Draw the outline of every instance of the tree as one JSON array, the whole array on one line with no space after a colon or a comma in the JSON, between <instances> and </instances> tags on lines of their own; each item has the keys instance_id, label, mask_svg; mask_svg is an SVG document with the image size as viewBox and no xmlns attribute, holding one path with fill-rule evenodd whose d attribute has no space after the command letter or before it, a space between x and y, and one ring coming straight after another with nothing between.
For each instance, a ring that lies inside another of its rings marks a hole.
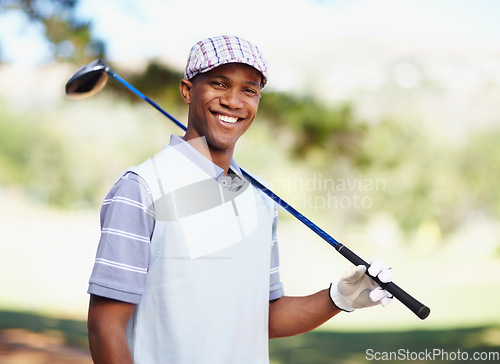
<instances>
[{"instance_id":1,"label":"tree","mask_svg":"<svg viewBox=\"0 0 500 364\"><path fill-rule=\"evenodd\" d=\"M307 158L310 154L317 164L326 163L333 158L341 156L346 157L356 164L369 164L369 158L362 159L359 153L359 147L367 131L367 125L356 118L351 104L343 104L335 107L331 107L311 97L305 96L296 96L281 92L266 91L260 102L259 113L270 122L274 133L284 133L290 135L289 150L293 158Z\"/></svg>"},{"instance_id":2,"label":"tree","mask_svg":"<svg viewBox=\"0 0 500 364\"><path fill-rule=\"evenodd\" d=\"M12 11L21 11L26 15L30 22L42 25L45 38L49 41L52 46L52 56L54 60L61 60L70 61L78 63L85 63L91 59L99 57L104 57L105 51L105 45L101 40L93 39L90 33L90 21L78 19L76 15L76 6L79 0L0 0L0 13Z\"/></svg>"}]
</instances>

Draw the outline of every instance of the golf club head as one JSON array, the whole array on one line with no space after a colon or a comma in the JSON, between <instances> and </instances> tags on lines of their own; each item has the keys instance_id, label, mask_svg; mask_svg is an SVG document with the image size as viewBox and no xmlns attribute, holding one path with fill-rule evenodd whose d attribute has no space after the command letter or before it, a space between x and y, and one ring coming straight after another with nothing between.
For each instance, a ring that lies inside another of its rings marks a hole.
<instances>
[{"instance_id":1,"label":"golf club head","mask_svg":"<svg viewBox=\"0 0 500 364\"><path fill-rule=\"evenodd\" d=\"M81 99L90 97L100 92L105 86L108 78L107 69L109 68L101 59L97 59L82 67L76 71L66 84L65 90L68 97L76 99Z\"/></svg>"}]
</instances>

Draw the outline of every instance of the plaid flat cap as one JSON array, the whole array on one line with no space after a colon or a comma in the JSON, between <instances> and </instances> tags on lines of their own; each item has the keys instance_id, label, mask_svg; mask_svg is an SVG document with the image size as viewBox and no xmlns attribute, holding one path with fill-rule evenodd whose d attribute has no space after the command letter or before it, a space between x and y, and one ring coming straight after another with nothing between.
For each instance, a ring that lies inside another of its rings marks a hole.
<instances>
[{"instance_id":1,"label":"plaid flat cap","mask_svg":"<svg viewBox=\"0 0 500 364\"><path fill-rule=\"evenodd\" d=\"M233 36L222 35L205 39L195 44L191 49L185 70L184 77L189 80L199 73L207 72L221 65L229 63L242 63L250 65L259 71L262 75L262 88L266 85L268 78L268 68L267 63L257 47L253 44L246 40Z\"/></svg>"}]
</instances>

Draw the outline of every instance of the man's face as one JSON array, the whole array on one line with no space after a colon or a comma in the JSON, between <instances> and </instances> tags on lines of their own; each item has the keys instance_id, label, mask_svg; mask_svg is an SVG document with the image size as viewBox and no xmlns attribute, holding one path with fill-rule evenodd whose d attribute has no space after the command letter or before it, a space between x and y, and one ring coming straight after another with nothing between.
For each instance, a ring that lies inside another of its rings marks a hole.
<instances>
[{"instance_id":1,"label":"man's face","mask_svg":"<svg viewBox=\"0 0 500 364\"><path fill-rule=\"evenodd\" d=\"M257 113L260 98L261 78L261 73L249 65L236 63L222 65L210 71L196 75L191 81L182 80L180 86L182 95L186 103L190 105L189 110L188 129L186 135L187 140L204 136L211 151L233 151L236 142L245 132L249 128Z\"/></svg>"}]
</instances>

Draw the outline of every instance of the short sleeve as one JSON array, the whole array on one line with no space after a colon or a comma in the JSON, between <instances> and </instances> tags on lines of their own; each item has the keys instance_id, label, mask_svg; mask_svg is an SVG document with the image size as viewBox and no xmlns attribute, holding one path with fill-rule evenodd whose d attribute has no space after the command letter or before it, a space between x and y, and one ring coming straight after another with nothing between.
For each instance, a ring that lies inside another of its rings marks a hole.
<instances>
[{"instance_id":1,"label":"short sleeve","mask_svg":"<svg viewBox=\"0 0 500 364\"><path fill-rule=\"evenodd\" d=\"M145 181L139 176L132 172L127 172L113 187L104 200L101 209L101 234L93 270L89 282L88 293L135 304L139 303L143 293L150 261L150 244L155 224L154 213L151 193Z\"/></svg>"}]
</instances>

